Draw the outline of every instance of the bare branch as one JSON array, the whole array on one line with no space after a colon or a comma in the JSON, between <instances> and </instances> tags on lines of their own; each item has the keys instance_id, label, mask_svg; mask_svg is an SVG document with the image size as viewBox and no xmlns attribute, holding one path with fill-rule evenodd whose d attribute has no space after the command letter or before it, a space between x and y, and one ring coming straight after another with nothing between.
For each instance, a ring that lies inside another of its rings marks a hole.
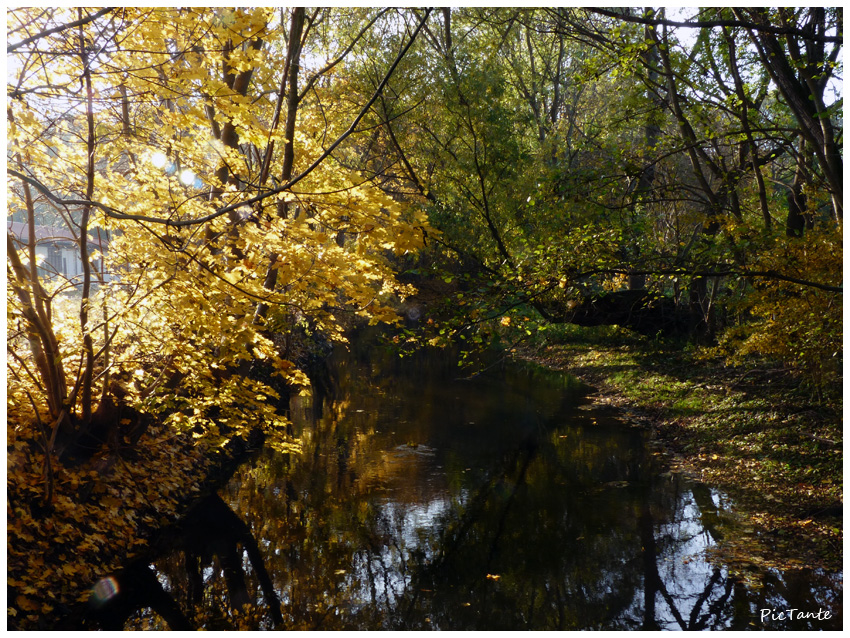
<instances>
[{"instance_id":1,"label":"bare branch","mask_svg":"<svg viewBox=\"0 0 850 638\"><path fill-rule=\"evenodd\" d=\"M20 48L50 35L90 23L100 17L109 13L118 7L106 7L93 14L69 23L63 24L53 28L45 30L16 43L7 46L7 53L11 53Z\"/></svg>"},{"instance_id":2,"label":"bare branch","mask_svg":"<svg viewBox=\"0 0 850 638\"><path fill-rule=\"evenodd\" d=\"M709 20L677 21L655 18L648 18L621 13L613 10L596 7L588 7L587 10L608 17L639 24L655 26L663 25L670 27L695 28L733 27L749 29L779 35L794 35L809 40L836 43L843 43L843 34L839 33L835 36L819 35L800 29L792 27L780 27L741 20L725 20L721 19Z\"/></svg>"}]
</instances>

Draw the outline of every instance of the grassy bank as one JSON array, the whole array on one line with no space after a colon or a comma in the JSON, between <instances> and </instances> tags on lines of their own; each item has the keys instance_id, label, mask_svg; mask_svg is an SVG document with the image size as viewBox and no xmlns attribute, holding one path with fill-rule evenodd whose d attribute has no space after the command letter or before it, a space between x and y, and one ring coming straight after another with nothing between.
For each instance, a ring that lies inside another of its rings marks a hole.
<instances>
[{"instance_id":1,"label":"grassy bank","mask_svg":"<svg viewBox=\"0 0 850 638\"><path fill-rule=\"evenodd\" d=\"M790 372L772 367L730 367L696 349L683 349L658 343L612 328L587 329L569 328L537 345L518 348L517 354L552 368L567 370L595 387L598 401L619 405L631 418L641 420L665 446L671 464L677 469L726 492L735 500L735 531L719 550L727 563L740 566L817 567L840 571L842 564L842 422L840 390L818 399Z\"/></svg>"}]
</instances>

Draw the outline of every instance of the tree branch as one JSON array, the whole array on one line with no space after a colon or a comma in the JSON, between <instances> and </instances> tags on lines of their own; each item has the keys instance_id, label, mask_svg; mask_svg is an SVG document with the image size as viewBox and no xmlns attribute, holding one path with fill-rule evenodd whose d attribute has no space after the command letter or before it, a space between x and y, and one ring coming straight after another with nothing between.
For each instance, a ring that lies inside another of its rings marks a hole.
<instances>
[{"instance_id":1,"label":"tree branch","mask_svg":"<svg viewBox=\"0 0 850 638\"><path fill-rule=\"evenodd\" d=\"M735 27L770 33L777 35L794 35L809 40L836 43L843 43L843 35L839 34L835 36L818 35L808 31L792 27L779 27L740 20L725 20L721 19L709 20L681 21L634 16L598 7L588 7L587 10L604 16L642 25L695 28Z\"/></svg>"},{"instance_id":2,"label":"tree branch","mask_svg":"<svg viewBox=\"0 0 850 638\"><path fill-rule=\"evenodd\" d=\"M750 270L744 269L739 271L730 269L726 270L690 270L686 268L658 269L639 270L622 268L601 268L570 275L573 279L602 274L621 274L652 275L706 277L751 277L778 280L839 294L843 294L843 286L836 286L785 275L775 270Z\"/></svg>"},{"instance_id":3,"label":"tree branch","mask_svg":"<svg viewBox=\"0 0 850 638\"><path fill-rule=\"evenodd\" d=\"M243 206L249 206L290 190L296 184L304 179L314 170L348 137L355 131L357 126L379 97L396 68L416 39L432 9L428 8L426 12L407 44L398 55L373 95L348 128L309 166L305 170L282 185L247 199L238 201L218 208L210 214L195 219L177 220L125 213L102 203L88 199L63 199L57 196L46 186L37 180L7 167L7 173L24 181L44 195L51 201L61 206L90 206L96 208L112 218L159 224L174 227L184 227L206 223Z\"/></svg>"},{"instance_id":4,"label":"tree branch","mask_svg":"<svg viewBox=\"0 0 850 638\"><path fill-rule=\"evenodd\" d=\"M19 42L7 46L7 53L11 53L20 48L50 35L87 24L108 13L118 8L116 7L106 7L84 18L49 29L42 31Z\"/></svg>"}]
</instances>

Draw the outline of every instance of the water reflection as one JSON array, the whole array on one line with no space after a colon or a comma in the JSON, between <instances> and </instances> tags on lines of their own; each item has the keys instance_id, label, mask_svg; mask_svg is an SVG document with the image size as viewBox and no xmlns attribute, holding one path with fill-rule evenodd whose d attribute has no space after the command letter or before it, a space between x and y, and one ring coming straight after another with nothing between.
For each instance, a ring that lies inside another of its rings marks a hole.
<instances>
[{"instance_id":1,"label":"water reflection","mask_svg":"<svg viewBox=\"0 0 850 638\"><path fill-rule=\"evenodd\" d=\"M176 550L156 563L156 570L143 561L132 563L121 573L102 580L95 585L91 612L85 621L87 625L108 630L121 630L125 625L141 623L144 628L157 628L157 622L161 620L171 629L229 629L244 628L231 622L222 608L238 613L248 606L265 608L261 616L269 618L273 627L281 624L280 602L256 539L250 529L218 495L214 494L195 506L176 529L170 530L162 541ZM246 576L250 572L256 582L249 588ZM204 607L210 607L212 612L196 613ZM108 591L108 595L97 595L100 590ZM253 595L258 587L260 596Z\"/></svg>"},{"instance_id":2,"label":"water reflection","mask_svg":"<svg viewBox=\"0 0 850 638\"><path fill-rule=\"evenodd\" d=\"M293 417L304 442L304 453L297 458L267 450L242 467L223 491L220 506L194 527L218 531L215 544L194 536L154 564L160 581L192 623L208 628L367 629L536 629L824 629L841 627L841 575L766 573L761 588L752 588L707 561L703 553L725 533L717 513L726 507L722 495L658 469L643 433L593 410L581 409L582 388L562 376L519 366L496 367L471 380L459 380L457 368L445 357L424 355L410 361L357 352L334 361L335 399L315 421L312 405L293 405ZM831 610L832 620L761 621L760 609L790 607L808 611ZM142 609L127 625L169 623L158 614ZM233 614L245 602L258 613Z\"/></svg>"}]
</instances>

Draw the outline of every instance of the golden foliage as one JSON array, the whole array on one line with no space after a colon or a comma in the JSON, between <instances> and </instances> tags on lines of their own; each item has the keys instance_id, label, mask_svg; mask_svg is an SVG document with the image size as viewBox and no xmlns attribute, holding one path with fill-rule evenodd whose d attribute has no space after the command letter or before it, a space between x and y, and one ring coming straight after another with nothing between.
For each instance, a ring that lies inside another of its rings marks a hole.
<instances>
[{"instance_id":1,"label":"golden foliage","mask_svg":"<svg viewBox=\"0 0 850 638\"><path fill-rule=\"evenodd\" d=\"M415 251L423 244L424 213L404 208L365 178L325 161L292 189L236 209L237 204L263 192L260 156L270 149L270 175L279 174L285 140L283 128L274 126L275 99L285 59L287 26L269 9L122 8L119 16L40 38L38 49L68 52L41 66L37 78L28 72L39 56L26 48L18 52L20 97L9 104L8 153L18 158L35 185L40 206L46 206L45 190L62 199L76 199L91 185L93 202L89 230L111 238L96 292L83 301L63 293L80 286L60 277L43 283L53 301L52 325L65 366L75 367L88 336L98 357L93 396L99 396L108 377L123 384L124 402L143 412L166 414L173 425L214 429L213 421L224 419L238 432L258 424L271 431L283 424L268 403L278 394L265 383L247 380L242 372L255 360L269 361L283 382L304 388L308 380L273 344L265 328L286 325L343 342L343 325L355 315L374 323L397 321L394 304L413 290L395 280L390 257ZM352 118L334 98L335 84L327 81L303 98L298 110L295 172L306 169ZM28 357L26 336L30 331L17 298L9 293L10 344L18 358L10 359L10 407L26 414L29 394L38 395L35 369ZM34 33L76 18L76 9L36 13L24 9L9 17ZM66 78L82 76L89 65L95 100L89 108ZM87 175L87 114L94 118L95 174ZM27 208L21 185L13 179L8 188L11 211ZM80 49L79 35L101 49L95 63L87 64L89 49ZM230 144L222 131L232 126L239 142ZM240 90L233 78L240 73L252 84ZM29 86L49 84L49 97ZM266 284L270 270L276 271L276 286ZM91 317L86 324L78 318L83 306ZM70 413L82 413L79 396ZM235 209L225 215L215 212L225 205ZM69 228L79 224L72 207ZM272 308L265 315L257 310L260 303ZM128 215L167 223L141 222ZM71 106L59 113L62 100Z\"/></svg>"},{"instance_id":2,"label":"golden foliage","mask_svg":"<svg viewBox=\"0 0 850 638\"><path fill-rule=\"evenodd\" d=\"M100 578L120 569L124 562L144 547L153 529L176 521L187 501L197 495L199 487L197 480L219 461L209 444L195 445L161 427L150 431L132 453L132 461L110 457L105 450L77 468L64 467L54 458L54 496L49 506L41 506L44 487L44 454L28 429L18 427L9 429L9 455L7 519L8 530L7 581L10 588L9 617L16 629L34 629L58 607L70 608L88 598L91 586ZM140 468L156 468L155 472L143 472Z\"/></svg>"},{"instance_id":3,"label":"golden foliage","mask_svg":"<svg viewBox=\"0 0 850 638\"><path fill-rule=\"evenodd\" d=\"M394 306L413 290L395 279L392 260L422 246L426 221L423 212L401 205L366 178L329 160L318 165L293 188L256 200L278 183L262 174L263 156L268 155L268 175L281 176L286 135L274 116L287 52L285 15L265 8L229 9L124 7L73 29L66 25L88 14L82 9L16 9L7 16L16 38L37 38L10 54L15 98L8 102L7 153L19 174L6 181L9 209L14 218L88 234L91 245L108 239L108 250L89 256L91 291L82 289L82 277L52 276L41 262L38 282L19 267L17 278L7 277L7 316L10 584L17 597L9 600L20 627L31 627L48 607L71 604L82 590L140 543L139 531L174 516L186 473L203 474L209 463L206 454L259 427L279 449L297 449L275 404L283 387L308 392L309 380L295 362L298 352L286 352L274 341L272 331L299 331L339 342L352 316L372 323L397 321ZM165 425L138 444L134 459L102 471L104 448L78 470L44 456L52 431L63 417L80 430L105 398ZM358 108L336 94L346 82L330 74L298 104L294 174L306 170L349 125ZM56 388L48 387L37 341L55 339L55 362L65 374ZM26 236L13 239L24 269L32 268ZM38 323L34 319L26 294L47 304ZM154 486L133 467L158 468ZM271 377L251 373L259 363L272 371Z\"/></svg>"},{"instance_id":4,"label":"golden foliage","mask_svg":"<svg viewBox=\"0 0 850 638\"><path fill-rule=\"evenodd\" d=\"M778 279L763 279L754 283L739 304L739 310L747 315L749 320L740 326L727 332L722 341L722 346L734 352L733 358L737 360L752 354L768 356L802 370L815 388L823 389L839 374L842 357L842 299L840 294ZM832 225L807 232L803 238L770 237L766 247L758 253L758 260L752 270L790 273L801 279L828 284L841 280L843 257L841 229Z\"/></svg>"}]
</instances>

